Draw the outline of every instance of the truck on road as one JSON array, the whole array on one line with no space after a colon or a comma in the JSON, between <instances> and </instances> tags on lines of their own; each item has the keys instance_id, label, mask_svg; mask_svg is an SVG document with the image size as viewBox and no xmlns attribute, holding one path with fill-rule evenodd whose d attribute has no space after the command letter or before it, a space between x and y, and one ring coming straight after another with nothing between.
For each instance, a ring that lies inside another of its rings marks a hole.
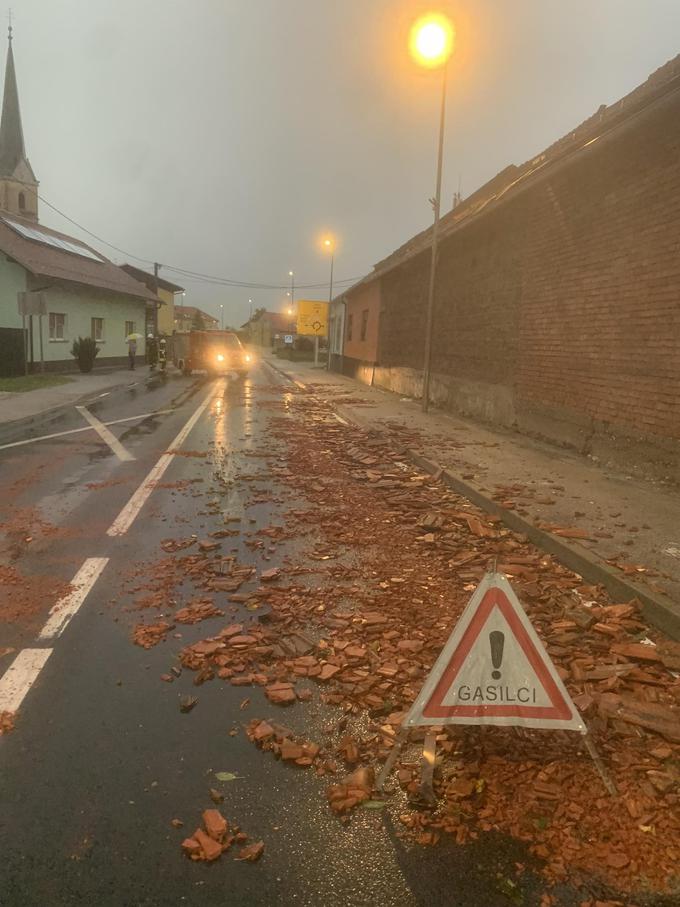
<instances>
[{"instance_id":1,"label":"truck on road","mask_svg":"<svg viewBox=\"0 0 680 907\"><path fill-rule=\"evenodd\" d=\"M208 331L192 330L184 332L176 332L173 336L173 363L187 376L196 371L205 371L210 377L235 372L242 377L248 373L252 358L234 332L214 330Z\"/></svg>"}]
</instances>

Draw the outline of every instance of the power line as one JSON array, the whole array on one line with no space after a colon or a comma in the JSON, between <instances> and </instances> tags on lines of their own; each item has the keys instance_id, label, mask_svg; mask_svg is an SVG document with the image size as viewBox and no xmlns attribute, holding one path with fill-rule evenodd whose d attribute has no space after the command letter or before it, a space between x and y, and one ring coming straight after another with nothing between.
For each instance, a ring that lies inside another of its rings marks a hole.
<instances>
[{"instance_id":1,"label":"power line","mask_svg":"<svg viewBox=\"0 0 680 907\"><path fill-rule=\"evenodd\" d=\"M42 202L66 220L99 242L117 251L126 257L148 264L154 264L151 260L142 258L124 250L105 240L83 226L71 218L59 209L37 193L34 193Z\"/></svg>"},{"instance_id":2,"label":"power line","mask_svg":"<svg viewBox=\"0 0 680 907\"><path fill-rule=\"evenodd\" d=\"M177 267L169 264L162 264L164 269L191 279L215 285L227 286L236 288L270 290L284 290L288 289L288 284L270 284L266 283L242 281L231 278L207 274ZM149 265L155 264L152 260L140 257L109 242L91 231L70 217L33 190L29 189L47 206L70 223L100 243L118 252L125 257ZM298 284L299 289L322 289L329 286L328 282ZM362 276L333 281L338 286L350 285L362 279Z\"/></svg>"}]
</instances>

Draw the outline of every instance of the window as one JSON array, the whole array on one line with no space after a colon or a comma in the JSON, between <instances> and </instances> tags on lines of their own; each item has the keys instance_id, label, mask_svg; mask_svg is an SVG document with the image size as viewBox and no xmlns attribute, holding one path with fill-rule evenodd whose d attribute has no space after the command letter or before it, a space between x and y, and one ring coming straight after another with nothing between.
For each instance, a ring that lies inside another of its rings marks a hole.
<instances>
[{"instance_id":1,"label":"window","mask_svg":"<svg viewBox=\"0 0 680 907\"><path fill-rule=\"evenodd\" d=\"M352 340L353 322L353 314L349 312L347 320L347 340L350 341Z\"/></svg>"},{"instance_id":2,"label":"window","mask_svg":"<svg viewBox=\"0 0 680 907\"><path fill-rule=\"evenodd\" d=\"M66 318L65 314L50 312L49 315L49 340L65 340L65 326Z\"/></svg>"},{"instance_id":3,"label":"window","mask_svg":"<svg viewBox=\"0 0 680 907\"><path fill-rule=\"evenodd\" d=\"M18 197L18 206L20 211L26 210L25 209L25 196L23 192L19 192Z\"/></svg>"},{"instance_id":4,"label":"window","mask_svg":"<svg viewBox=\"0 0 680 907\"><path fill-rule=\"evenodd\" d=\"M366 309L362 311L362 316L360 338L362 342L366 340L367 327L368 321L369 311L370 310Z\"/></svg>"},{"instance_id":5,"label":"window","mask_svg":"<svg viewBox=\"0 0 680 907\"><path fill-rule=\"evenodd\" d=\"M91 336L93 340L99 341L103 341L104 319L102 318L91 318Z\"/></svg>"},{"instance_id":6,"label":"window","mask_svg":"<svg viewBox=\"0 0 680 907\"><path fill-rule=\"evenodd\" d=\"M131 334L135 333L136 323L133 321L125 321L125 339Z\"/></svg>"}]
</instances>

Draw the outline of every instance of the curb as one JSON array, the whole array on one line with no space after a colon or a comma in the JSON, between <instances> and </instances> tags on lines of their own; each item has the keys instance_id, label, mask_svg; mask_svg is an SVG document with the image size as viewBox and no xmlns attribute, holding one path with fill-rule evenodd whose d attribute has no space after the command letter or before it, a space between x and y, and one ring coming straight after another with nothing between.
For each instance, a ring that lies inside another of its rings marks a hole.
<instances>
[{"instance_id":1,"label":"curb","mask_svg":"<svg viewBox=\"0 0 680 907\"><path fill-rule=\"evenodd\" d=\"M641 602L643 614L650 624L674 639L680 641L680 611L671 600L653 592L632 581L625 579L614 569L588 550L578 548L564 540L537 527L512 510L506 509L471 485L429 459L408 448L406 453L411 462L431 475L435 475L456 492L486 512L497 516L510 529L525 536L532 544L549 554L554 556L565 566L581 576L586 582L603 586L615 600L628 601L635 598ZM346 407L340 406L333 408L346 419L359 428L377 430ZM292 382L299 384L291 375L271 363L267 363L272 369Z\"/></svg>"},{"instance_id":2,"label":"curb","mask_svg":"<svg viewBox=\"0 0 680 907\"><path fill-rule=\"evenodd\" d=\"M0 424L0 444L6 444L23 439L24 433L39 426L48 427L58 420L68 411L78 405L83 405L89 402L95 402L102 394L112 392L128 386L130 382L120 382L122 383L102 388L98 391L89 392L67 403L61 404L56 407L44 410L31 416ZM149 379L148 375L142 383L146 384Z\"/></svg>"}]
</instances>

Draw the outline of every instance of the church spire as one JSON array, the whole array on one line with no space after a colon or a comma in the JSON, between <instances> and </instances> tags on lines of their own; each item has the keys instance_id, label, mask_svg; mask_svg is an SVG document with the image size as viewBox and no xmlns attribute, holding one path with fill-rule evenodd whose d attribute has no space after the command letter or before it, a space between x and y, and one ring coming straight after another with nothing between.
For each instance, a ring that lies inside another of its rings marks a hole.
<instances>
[{"instance_id":1,"label":"church spire","mask_svg":"<svg viewBox=\"0 0 680 907\"><path fill-rule=\"evenodd\" d=\"M8 32L8 47L5 76L2 112L0 120L0 209L21 214L37 220L37 181L26 155L19 102L13 51L13 36L12 17L10 12Z\"/></svg>"}]
</instances>

